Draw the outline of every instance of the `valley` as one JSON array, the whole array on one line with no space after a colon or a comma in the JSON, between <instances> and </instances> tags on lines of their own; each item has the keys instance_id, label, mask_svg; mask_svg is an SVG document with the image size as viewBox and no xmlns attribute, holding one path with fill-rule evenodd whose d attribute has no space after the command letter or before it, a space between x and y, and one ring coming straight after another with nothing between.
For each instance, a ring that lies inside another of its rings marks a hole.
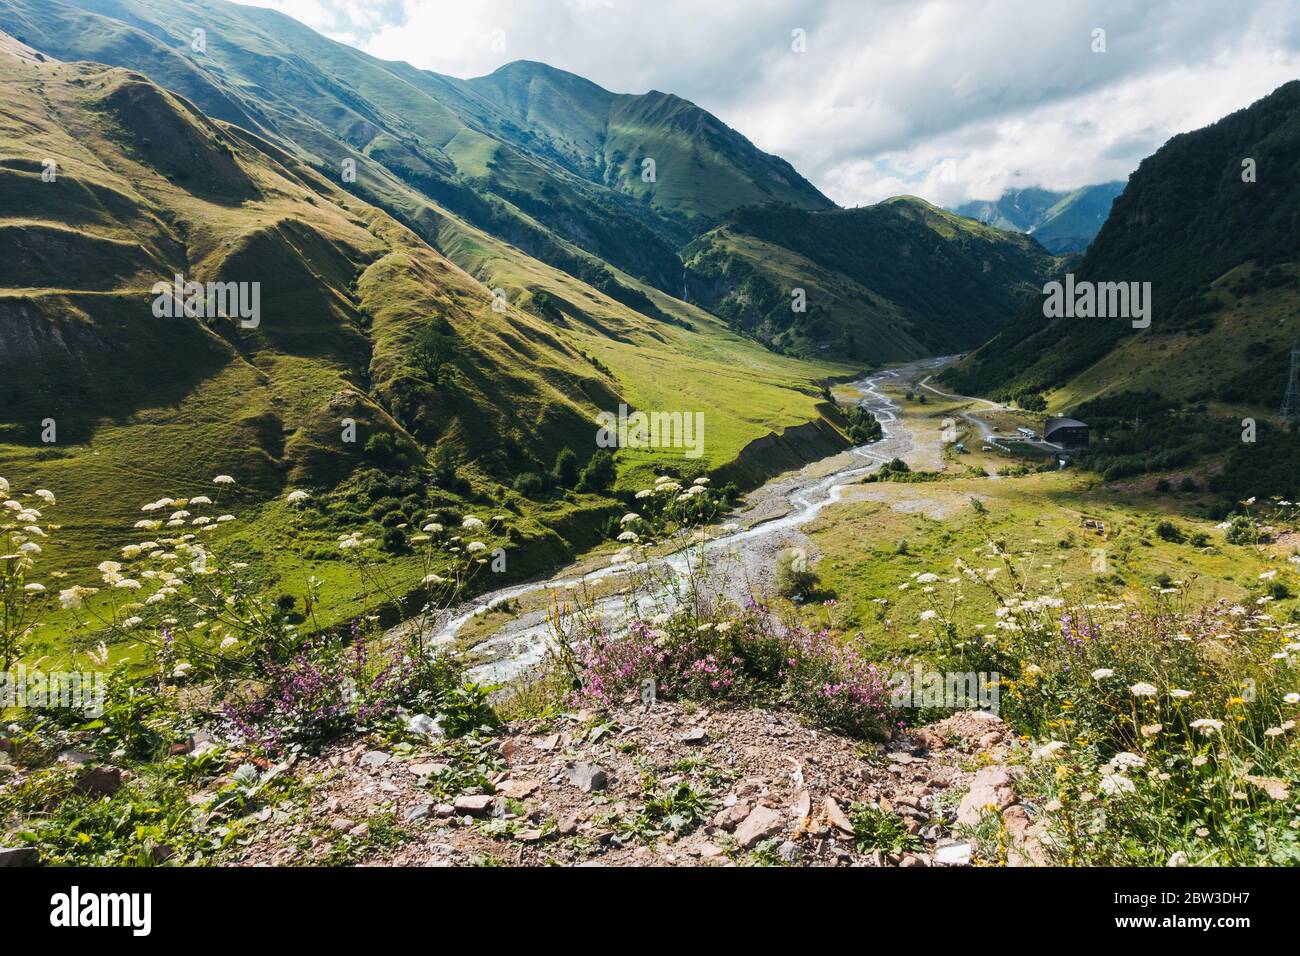
<instances>
[{"instance_id":1,"label":"valley","mask_svg":"<svg viewBox=\"0 0 1300 956\"><path fill-rule=\"evenodd\" d=\"M1300 864L1300 213L1300 81L1292 79L1194 129L1182 113L1103 149L1103 124L1038 125L996 81L995 110L973 75L944 81L913 129L850 82L827 102L873 127L806 144L773 103L744 109L715 89L719 112L643 83L608 86L538 59L497 57L481 76L383 58L279 11L217 0L0 0L0 866L439 866L1280 867ZM782 29L733 80L804 83ZM1016 163L956 184L947 150L1004 158ZM1122 289L1124 309L1074 310L1073 290ZM1042 82L1058 112L1093 88ZM1043 171L1054 138L1075 138L1069 163ZM757 144L785 142L806 150L797 165Z\"/></svg>"}]
</instances>

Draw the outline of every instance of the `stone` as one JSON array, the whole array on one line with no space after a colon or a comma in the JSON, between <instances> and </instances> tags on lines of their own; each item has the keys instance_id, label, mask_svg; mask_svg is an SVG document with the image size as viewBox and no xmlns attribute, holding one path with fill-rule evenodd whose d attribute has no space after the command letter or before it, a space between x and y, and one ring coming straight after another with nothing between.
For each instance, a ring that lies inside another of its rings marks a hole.
<instances>
[{"instance_id":1,"label":"stone","mask_svg":"<svg viewBox=\"0 0 1300 956\"><path fill-rule=\"evenodd\" d=\"M698 851L701 858L706 859L715 859L725 855L723 850L714 844L705 842L699 846Z\"/></svg>"},{"instance_id":2,"label":"stone","mask_svg":"<svg viewBox=\"0 0 1300 956\"><path fill-rule=\"evenodd\" d=\"M929 865L925 858L915 854L906 854L903 858L900 864L901 867L914 868L918 867L923 868Z\"/></svg>"},{"instance_id":3,"label":"stone","mask_svg":"<svg viewBox=\"0 0 1300 956\"><path fill-rule=\"evenodd\" d=\"M707 733L703 728L695 727L680 736L679 740L688 745L703 745L708 739Z\"/></svg>"},{"instance_id":4,"label":"stone","mask_svg":"<svg viewBox=\"0 0 1300 956\"><path fill-rule=\"evenodd\" d=\"M534 779L523 779L519 780L506 780L497 785L498 793L510 799L521 800L528 798L540 787L541 781Z\"/></svg>"},{"instance_id":5,"label":"stone","mask_svg":"<svg viewBox=\"0 0 1300 956\"><path fill-rule=\"evenodd\" d=\"M560 734L551 734L551 735L535 740L535 743L538 749L545 751L553 751L559 745L560 739Z\"/></svg>"},{"instance_id":6,"label":"stone","mask_svg":"<svg viewBox=\"0 0 1300 956\"><path fill-rule=\"evenodd\" d=\"M972 851L972 846L968 843L959 843L935 848L934 857L936 862L947 865L965 866L970 864Z\"/></svg>"},{"instance_id":7,"label":"stone","mask_svg":"<svg viewBox=\"0 0 1300 956\"><path fill-rule=\"evenodd\" d=\"M568 815L559 819L557 826L557 833L561 836L571 836L578 831L578 821L576 815Z\"/></svg>"},{"instance_id":8,"label":"stone","mask_svg":"<svg viewBox=\"0 0 1300 956\"><path fill-rule=\"evenodd\" d=\"M811 815L811 798L809 792L805 790L799 792L796 796L793 808L793 814L796 820L801 822L807 820Z\"/></svg>"},{"instance_id":9,"label":"stone","mask_svg":"<svg viewBox=\"0 0 1300 956\"><path fill-rule=\"evenodd\" d=\"M358 761L358 765L365 768L378 767L388 763L391 758L390 754L380 751L373 750L365 752L361 755Z\"/></svg>"},{"instance_id":10,"label":"stone","mask_svg":"<svg viewBox=\"0 0 1300 956\"><path fill-rule=\"evenodd\" d=\"M443 803L435 805L433 812L435 816L441 819L446 819L455 815L455 809L452 805Z\"/></svg>"},{"instance_id":11,"label":"stone","mask_svg":"<svg viewBox=\"0 0 1300 956\"><path fill-rule=\"evenodd\" d=\"M756 806L736 829L735 837L737 842L742 848L749 849L758 843L779 833L785 828L785 818L781 813L768 807Z\"/></svg>"},{"instance_id":12,"label":"stone","mask_svg":"<svg viewBox=\"0 0 1300 956\"><path fill-rule=\"evenodd\" d=\"M571 783L584 792L590 792L607 789L609 783L608 772L597 764L587 761L571 761L565 764L565 771Z\"/></svg>"},{"instance_id":13,"label":"stone","mask_svg":"<svg viewBox=\"0 0 1300 956\"><path fill-rule=\"evenodd\" d=\"M831 826L850 836L854 833L853 825L836 800L828 796L823 803L823 814L826 822Z\"/></svg>"},{"instance_id":14,"label":"stone","mask_svg":"<svg viewBox=\"0 0 1300 956\"><path fill-rule=\"evenodd\" d=\"M777 851L778 856L785 864L792 864L798 862L801 855L801 849L798 844L789 840L785 840L780 846Z\"/></svg>"},{"instance_id":15,"label":"stone","mask_svg":"<svg viewBox=\"0 0 1300 956\"><path fill-rule=\"evenodd\" d=\"M105 766L85 767L78 775L74 788L77 793L101 796L107 796L117 792L122 787L122 773L118 768Z\"/></svg>"},{"instance_id":16,"label":"stone","mask_svg":"<svg viewBox=\"0 0 1300 956\"><path fill-rule=\"evenodd\" d=\"M407 728L410 732L429 737L443 737L445 733L441 725L441 718L436 719L426 714L416 714L407 719Z\"/></svg>"},{"instance_id":17,"label":"stone","mask_svg":"<svg viewBox=\"0 0 1300 956\"><path fill-rule=\"evenodd\" d=\"M408 822L414 822L426 819L430 817L433 811L433 805L429 803L421 803L407 809L403 815L404 819Z\"/></svg>"},{"instance_id":18,"label":"stone","mask_svg":"<svg viewBox=\"0 0 1300 956\"><path fill-rule=\"evenodd\" d=\"M76 767L85 766L93 763L96 758L91 754L72 749L61 751L55 759L60 763L70 766Z\"/></svg>"},{"instance_id":19,"label":"stone","mask_svg":"<svg viewBox=\"0 0 1300 956\"><path fill-rule=\"evenodd\" d=\"M752 807L747 802L738 802L719 811L713 819L713 825L731 833L751 814Z\"/></svg>"},{"instance_id":20,"label":"stone","mask_svg":"<svg viewBox=\"0 0 1300 956\"><path fill-rule=\"evenodd\" d=\"M39 865L39 850L34 847L0 847L0 868L13 867L34 867Z\"/></svg>"},{"instance_id":21,"label":"stone","mask_svg":"<svg viewBox=\"0 0 1300 956\"><path fill-rule=\"evenodd\" d=\"M968 792L959 805L957 812L957 823L964 825L977 825L984 807L992 806L998 810L1002 810L1016 802L1016 797L1012 784L1014 778L1007 768L999 766L988 766L980 769L975 775Z\"/></svg>"},{"instance_id":22,"label":"stone","mask_svg":"<svg viewBox=\"0 0 1300 956\"><path fill-rule=\"evenodd\" d=\"M453 803L454 812L476 816L486 814L492 806L495 799L492 795L482 794L478 795L469 795L457 797Z\"/></svg>"}]
</instances>

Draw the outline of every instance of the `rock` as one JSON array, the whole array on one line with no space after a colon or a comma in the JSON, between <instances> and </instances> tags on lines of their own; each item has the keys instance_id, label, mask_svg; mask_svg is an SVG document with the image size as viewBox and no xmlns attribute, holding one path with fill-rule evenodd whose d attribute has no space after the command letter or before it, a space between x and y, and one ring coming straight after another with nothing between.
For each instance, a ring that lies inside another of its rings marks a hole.
<instances>
[{"instance_id":1,"label":"rock","mask_svg":"<svg viewBox=\"0 0 1300 956\"><path fill-rule=\"evenodd\" d=\"M507 780L497 785L497 792L510 799L521 800L528 798L540 787L541 781L534 779L523 779L519 780Z\"/></svg>"},{"instance_id":2,"label":"rock","mask_svg":"<svg viewBox=\"0 0 1300 956\"><path fill-rule=\"evenodd\" d=\"M538 749L544 751L553 751L559 745L560 739L560 734L553 734L536 740L535 744Z\"/></svg>"},{"instance_id":3,"label":"rock","mask_svg":"<svg viewBox=\"0 0 1300 956\"><path fill-rule=\"evenodd\" d=\"M748 803L738 802L719 811L713 819L713 825L729 832L734 830L750 815L752 808Z\"/></svg>"},{"instance_id":4,"label":"rock","mask_svg":"<svg viewBox=\"0 0 1300 956\"><path fill-rule=\"evenodd\" d=\"M425 714L418 714L407 718L407 731L429 737L443 737L445 733L441 725L441 718L436 719Z\"/></svg>"},{"instance_id":5,"label":"rock","mask_svg":"<svg viewBox=\"0 0 1300 956\"><path fill-rule=\"evenodd\" d=\"M1002 742L1002 735L996 732L990 732L979 739L978 744L981 749L990 749L996 746Z\"/></svg>"},{"instance_id":6,"label":"rock","mask_svg":"<svg viewBox=\"0 0 1300 956\"><path fill-rule=\"evenodd\" d=\"M576 833L578 829L578 821L575 815L568 815L559 819L557 826L557 833L561 836L570 836Z\"/></svg>"},{"instance_id":7,"label":"rock","mask_svg":"<svg viewBox=\"0 0 1300 956\"><path fill-rule=\"evenodd\" d=\"M0 868L13 867L34 867L39 865L39 853L36 847L0 847Z\"/></svg>"},{"instance_id":8,"label":"rock","mask_svg":"<svg viewBox=\"0 0 1300 956\"><path fill-rule=\"evenodd\" d=\"M435 805L433 812L435 816L441 819L446 819L455 815L455 809L452 805L443 803Z\"/></svg>"},{"instance_id":9,"label":"rock","mask_svg":"<svg viewBox=\"0 0 1300 956\"><path fill-rule=\"evenodd\" d=\"M797 862L801 855L801 849L798 844L786 839L780 846L777 851L778 856L785 864L792 864Z\"/></svg>"},{"instance_id":10,"label":"rock","mask_svg":"<svg viewBox=\"0 0 1300 956\"><path fill-rule=\"evenodd\" d=\"M698 851L701 858L708 859L715 859L725 855L723 850L714 844L706 842L699 847Z\"/></svg>"},{"instance_id":11,"label":"rock","mask_svg":"<svg viewBox=\"0 0 1300 956\"><path fill-rule=\"evenodd\" d=\"M935 861L946 865L964 866L969 864L971 859L972 847L970 843L959 843L936 848L934 855Z\"/></svg>"},{"instance_id":12,"label":"rock","mask_svg":"<svg viewBox=\"0 0 1300 956\"><path fill-rule=\"evenodd\" d=\"M495 797L491 795L482 794L478 795L470 795L457 797L453 803L454 812L476 816L486 814L494 803Z\"/></svg>"},{"instance_id":13,"label":"rock","mask_svg":"<svg viewBox=\"0 0 1300 956\"><path fill-rule=\"evenodd\" d=\"M421 803L407 809L403 815L404 819L408 822L414 822L426 819L430 817L433 811L433 805L429 803Z\"/></svg>"},{"instance_id":14,"label":"rock","mask_svg":"<svg viewBox=\"0 0 1300 956\"><path fill-rule=\"evenodd\" d=\"M565 764L565 771L570 782L586 793L606 789L609 784L608 772L597 764L587 761L570 761Z\"/></svg>"},{"instance_id":15,"label":"rock","mask_svg":"<svg viewBox=\"0 0 1300 956\"><path fill-rule=\"evenodd\" d=\"M805 790L799 792L796 796L793 808L793 813L797 821L801 822L807 820L811 815L811 798L809 792Z\"/></svg>"},{"instance_id":16,"label":"rock","mask_svg":"<svg viewBox=\"0 0 1300 956\"><path fill-rule=\"evenodd\" d=\"M57 761L68 766L79 767L88 765L94 762L95 758L92 754L70 749L59 753L56 758Z\"/></svg>"},{"instance_id":17,"label":"rock","mask_svg":"<svg viewBox=\"0 0 1300 956\"><path fill-rule=\"evenodd\" d=\"M915 854L906 854L903 858L900 864L901 867L914 868L919 867L923 868L929 865L925 858Z\"/></svg>"},{"instance_id":18,"label":"rock","mask_svg":"<svg viewBox=\"0 0 1300 956\"><path fill-rule=\"evenodd\" d=\"M959 805L957 813L957 822L964 825L977 825L984 807L991 806L1000 811L1016 802L1016 795L1012 786L1013 776L1007 768L999 766L989 766L980 769L975 775L968 792Z\"/></svg>"},{"instance_id":19,"label":"rock","mask_svg":"<svg viewBox=\"0 0 1300 956\"><path fill-rule=\"evenodd\" d=\"M122 787L122 773L118 768L105 766L86 767L79 773L74 788L78 793L102 796L107 796L117 792Z\"/></svg>"},{"instance_id":20,"label":"rock","mask_svg":"<svg viewBox=\"0 0 1300 956\"><path fill-rule=\"evenodd\" d=\"M854 833L853 825L834 798L828 796L823 803L823 816L829 825L849 835Z\"/></svg>"},{"instance_id":21,"label":"rock","mask_svg":"<svg viewBox=\"0 0 1300 956\"><path fill-rule=\"evenodd\" d=\"M390 754L380 751L373 750L365 752L361 755L358 761L358 765L365 768L378 767L388 763L391 758Z\"/></svg>"},{"instance_id":22,"label":"rock","mask_svg":"<svg viewBox=\"0 0 1300 956\"><path fill-rule=\"evenodd\" d=\"M363 821L348 831L348 836L355 838L359 838L367 836L371 830L368 823Z\"/></svg>"},{"instance_id":23,"label":"rock","mask_svg":"<svg viewBox=\"0 0 1300 956\"><path fill-rule=\"evenodd\" d=\"M690 745L703 745L708 739L707 733L703 728L695 727L679 737L680 742Z\"/></svg>"},{"instance_id":24,"label":"rock","mask_svg":"<svg viewBox=\"0 0 1300 956\"><path fill-rule=\"evenodd\" d=\"M341 832L345 832L353 827L353 821L347 818L339 817L330 821L329 825L331 829Z\"/></svg>"},{"instance_id":25,"label":"rock","mask_svg":"<svg viewBox=\"0 0 1300 956\"><path fill-rule=\"evenodd\" d=\"M785 828L785 820L782 814L768 807L756 806L736 829L735 838L742 848L748 849L760 842L775 835Z\"/></svg>"}]
</instances>

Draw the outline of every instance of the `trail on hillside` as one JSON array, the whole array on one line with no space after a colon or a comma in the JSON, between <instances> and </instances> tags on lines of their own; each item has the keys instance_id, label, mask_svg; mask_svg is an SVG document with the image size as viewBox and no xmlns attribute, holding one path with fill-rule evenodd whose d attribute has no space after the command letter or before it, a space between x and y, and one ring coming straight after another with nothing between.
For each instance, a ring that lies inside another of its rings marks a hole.
<instances>
[{"instance_id":1,"label":"trail on hillside","mask_svg":"<svg viewBox=\"0 0 1300 956\"><path fill-rule=\"evenodd\" d=\"M937 357L881 371L853 384L867 396L858 403L873 413L882 426L883 439L868 445L855 447L773 480L752 492L731 519L743 527L640 564L619 563L582 574L564 571L552 578L503 588L480 596L455 609L435 626L428 640L436 647L451 644L468 623L494 606L542 591L560 591L648 570L665 579L681 577L694 559L705 556L725 565L728 596L743 602L751 587L768 585L780 550L806 540L797 530L813 520L828 506L842 500L846 489L893 457L906 457L919 440L900 418L898 405L881 390L889 382L911 379L944 366L952 357ZM469 670L471 679L492 684L507 680L539 662L546 652L549 629L545 610L535 610L517 614L473 650L479 662ZM610 621L625 617L631 611L649 614L672 605L674 588L667 584L658 593L633 596L620 593L596 600L595 611Z\"/></svg>"}]
</instances>

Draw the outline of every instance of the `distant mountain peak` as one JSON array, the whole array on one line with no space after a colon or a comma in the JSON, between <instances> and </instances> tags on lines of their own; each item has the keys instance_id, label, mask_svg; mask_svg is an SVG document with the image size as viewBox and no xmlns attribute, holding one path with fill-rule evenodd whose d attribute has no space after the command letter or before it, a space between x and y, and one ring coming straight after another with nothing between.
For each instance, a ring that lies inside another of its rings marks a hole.
<instances>
[{"instance_id":1,"label":"distant mountain peak","mask_svg":"<svg viewBox=\"0 0 1300 956\"><path fill-rule=\"evenodd\" d=\"M1083 252L1095 237L1108 215L1114 199L1124 190L1125 182L1111 181L1067 191L1054 191L1038 186L1007 188L998 199L969 201L953 208L953 212L999 228L1031 234L1050 251L1057 253Z\"/></svg>"}]
</instances>

